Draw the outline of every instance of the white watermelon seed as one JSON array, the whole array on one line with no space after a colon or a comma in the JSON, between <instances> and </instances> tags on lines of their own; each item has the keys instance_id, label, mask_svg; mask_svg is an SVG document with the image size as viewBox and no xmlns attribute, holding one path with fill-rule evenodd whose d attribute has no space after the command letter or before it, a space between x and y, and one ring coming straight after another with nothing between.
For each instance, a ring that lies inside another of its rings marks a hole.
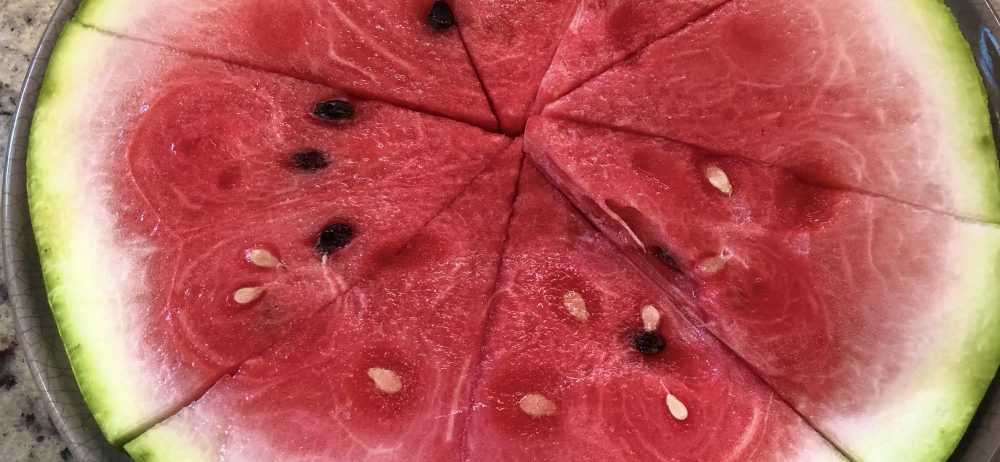
<instances>
[{"instance_id":1,"label":"white watermelon seed","mask_svg":"<svg viewBox=\"0 0 1000 462\"><path fill-rule=\"evenodd\" d=\"M577 292L573 291L569 291L564 294L563 301L563 305L575 319L581 322L587 322L589 318L589 314L586 307L586 303L582 296Z\"/></svg>"},{"instance_id":2,"label":"white watermelon seed","mask_svg":"<svg viewBox=\"0 0 1000 462\"><path fill-rule=\"evenodd\" d=\"M698 266L698 270L703 273L709 275L714 274L720 271L725 267L727 260L724 255L719 255L703 260Z\"/></svg>"},{"instance_id":3,"label":"white watermelon seed","mask_svg":"<svg viewBox=\"0 0 1000 462\"><path fill-rule=\"evenodd\" d=\"M557 408L556 404L544 396L539 394L527 394L520 399L518 404L522 411L533 417L540 417L549 416L555 413Z\"/></svg>"},{"instance_id":4,"label":"white watermelon seed","mask_svg":"<svg viewBox=\"0 0 1000 462\"><path fill-rule=\"evenodd\" d=\"M656 331L659 327L661 319L661 314L653 305L647 305L641 308L641 313L644 329L647 331Z\"/></svg>"},{"instance_id":5,"label":"white watermelon seed","mask_svg":"<svg viewBox=\"0 0 1000 462\"><path fill-rule=\"evenodd\" d=\"M727 174L720 168L715 166L711 166L706 169L706 177L711 185L720 191L727 195L731 195L733 191L733 188Z\"/></svg>"},{"instance_id":6,"label":"white watermelon seed","mask_svg":"<svg viewBox=\"0 0 1000 462\"><path fill-rule=\"evenodd\" d=\"M262 296L265 290L261 287L246 287L238 290L234 293L233 298L236 302L243 305L248 304L253 302Z\"/></svg>"},{"instance_id":7,"label":"white watermelon seed","mask_svg":"<svg viewBox=\"0 0 1000 462\"><path fill-rule=\"evenodd\" d=\"M256 248L247 251L246 256L246 260L256 266L266 268L277 268L281 266L280 260L273 254L265 249Z\"/></svg>"},{"instance_id":8,"label":"white watermelon seed","mask_svg":"<svg viewBox=\"0 0 1000 462\"><path fill-rule=\"evenodd\" d=\"M672 416L676 419L682 421L687 419L688 415L688 411L685 405L675 396L668 392L666 398L666 404Z\"/></svg>"},{"instance_id":9,"label":"white watermelon seed","mask_svg":"<svg viewBox=\"0 0 1000 462\"><path fill-rule=\"evenodd\" d=\"M394 394L402 390L402 384L400 376L395 372L391 370L382 368L369 368L367 374L373 381L377 389L385 393Z\"/></svg>"}]
</instances>

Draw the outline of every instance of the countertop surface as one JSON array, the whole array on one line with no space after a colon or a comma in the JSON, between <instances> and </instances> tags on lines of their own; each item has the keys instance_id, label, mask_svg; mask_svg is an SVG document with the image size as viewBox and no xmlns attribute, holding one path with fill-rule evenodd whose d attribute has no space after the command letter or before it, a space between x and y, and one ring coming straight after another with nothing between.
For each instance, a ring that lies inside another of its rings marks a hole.
<instances>
[{"instance_id":1,"label":"countertop surface","mask_svg":"<svg viewBox=\"0 0 1000 462\"><path fill-rule=\"evenodd\" d=\"M32 461L59 461L72 459L69 451L51 423L39 393L27 367L22 350L16 342L13 318L8 302L7 289L0 281L0 461L9 462ZM54 0L0 0L0 158L5 159L12 117L31 56L58 1Z\"/></svg>"}]
</instances>

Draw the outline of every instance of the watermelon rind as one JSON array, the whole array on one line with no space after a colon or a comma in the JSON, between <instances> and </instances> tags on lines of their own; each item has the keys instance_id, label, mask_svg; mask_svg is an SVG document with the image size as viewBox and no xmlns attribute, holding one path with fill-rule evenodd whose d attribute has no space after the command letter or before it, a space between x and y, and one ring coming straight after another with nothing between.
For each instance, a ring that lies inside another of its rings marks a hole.
<instances>
[{"instance_id":1,"label":"watermelon rind","mask_svg":"<svg viewBox=\"0 0 1000 462\"><path fill-rule=\"evenodd\" d=\"M90 25L99 24L114 24L123 19L130 11L134 11L135 5L133 5L127 0L83 0L78 9L74 20L82 24Z\"/></svg>"},{"instance_id":2,"label":"watermelon rind","mask_svg":"<svg viewBox=\"0 0 1000 462\"><path fill-rule=\"evenodd\" d=\"M919 370L905 371L895 384L886 384L879 404L869 406L856 415L845 414L840 418L825 422L813 422L824 428L836 429L830 435L852 459L863 461L897 460L918 461L938 461L947 459L957 446L992 380L1000 362L1000 344L997 340L1000 323L1000 228L994 225L965 222L958 225L959 231L946 242L948 261L940 261L941 277L953 282L937 302L952 308L916 322L901 319L897 328L910 330L912 350L898 352L899 356L928 353L928 357L906 362L920 365Z\"/></svg>"},{"instance_id":3,"label":"watermelon rind","mask_svg":"<svg viewBox=\"0 0 1000 462\"><path fill-rule=\"evenodd\" d=\"M872 1L873 5L886 10L881 16L889 29L895 29L900 40L910 39L910 44L903 49L917 65L915 71L923 74L916 77L927 85L924 94L913 98L925 98L930 111L945 111L938 120L951 126L942 126L939 131L942 146L951 146L952 155L963 165L954 171L965 173L950 179L955 182L951 193L960 213L995 223L1000 222L1000 167L997 160L997 147L994 140L986 90L969 44L965 39L953 14L941 0L895 0L891 1ZM948 154L942 149L942 155Z\"/></svg>"},{"instance_id":4,"label":"watermelon rind","mask_svg":"<svg viewBox=\"0 0 1000 462\"><path fill-rule=\"evenodd\" d=\"M901 385L910 390L898 394L900 399L866 415L865 421L852 421L848 416L843 424L852 430L848 438L853 443L847 452L857 460L946 460L956 448L994 376L1000 363L1000 342L996 338L1000 326L1000 230L995 226L964 223L958 236L949 241L951 261L941 263L940 268L953 283L949 294L942 295L941 300L953 307L949 317L935 320L938 325L927 325L924 332L912 332L916 343L922 336L933 345L934 357L927 358L921 371L913 371L914 382ZM1000 174L984 85L970 49L949 9L939 0L896 0L872 3L885 10L883 17L901 38L914 38L909 50L921 63L919 81L937 85L924 95L935 110L948 111L939 119L952 126L940 127L944 145L951 144L953 155L965 165L959 170L969 174L952 179L959 184L954 189L954 204L964 204L973 215L990 222L1000 221Z\"/></svg>"},{"instance_id":5,"label":"watermelon rind","mask_svg":"<svg viewBox=\"0 0 1000 462\"><path fill-rule=\"evenodd\" d=\"M161 424L144 433L136 439L125 445L126 452L137 462L173 462L177 461L194 462L209 462L220 459L214 453L218 442L209 439L200 444L199 436L191 432L177 431L174 426Z\"/></svg>"},{"instance_id":6,"label":"watermelon rind","mask_svg":"<svg viewBox=\"0 0 1000 462\"><path fill-rule=\"evenodd\" d=\"M50 306L82 394L105 436L114 444L121 444L156 422L156 402L163 398L141 393L136 384L144 380L122 332L128 328L123 315L129 289L139 282L133 256L114 240L114 219L101 200L108 193L101 189L100 175L107 174L77 144L84 137L76 130L87 130L93 114L82 85L101 75L101 57L107 42L94 41L95 33L71 21L65 28L53 51L33 119L27 158L27 180L28 204Z\"/></svg>"}]
</instances>

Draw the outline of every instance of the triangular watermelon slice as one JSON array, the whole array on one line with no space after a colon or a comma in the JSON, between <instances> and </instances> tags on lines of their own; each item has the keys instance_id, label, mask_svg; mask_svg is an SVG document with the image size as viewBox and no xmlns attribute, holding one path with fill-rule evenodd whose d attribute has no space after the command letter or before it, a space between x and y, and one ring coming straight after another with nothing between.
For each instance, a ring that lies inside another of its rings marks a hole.
<instances>
[{"instance_id":1,"label":"triangular watermelon slice","mask_svg":"<svg viewBox=\"0 0 1000 462\"><path fill-rule=\"evenodd\" d=\"M385 258L375 274L304 324L281 345L243 365L235 375L223 379L196 402L125 446L137 460L175 461L396 460L459 460L469 405L470 389L499 264L521 159L520 143L501 156L450 208L436 218L400 252Z\"/></svg>"},{"instance_id":2,"label":"triangular watermelon slice","mask_svg":"<svg viewBox=\"0 0 1000 462\"><path fill-rule=\"evenodd\" d=\"M934 460L946 458L957 443L1000 362L1000 346L994 337L1000 329L1000 292L995 264L1000 253L1000 227L967 221L877 197L817 187L782 170L738 158L718 156L671 141L568 122L538 118L530 122L525 147L609 235L669 291L676 302L703 323L746 361L805 417L851 456L861 460Z\"/></svg>"},{"instance_id":3,"label":"triangular watermelon slice","mask_svg":"<svg viewBox=\"0 0 1000 462\"><path fill-rule=\"evenodd\" d=\"M501 130L509 134L521 133L534 101L539 84L548 69L560 41L578 7L580 0L553 0L535 1L513 0L452 0L455 20L477 71L499 119Z\"/></svg>"},{"instance_id":4,"label":"triangular watermelon slice","mask_svg":"<svg viewBox=\"0 0 1000 462\"><path fill-rule=\"evenodd\" d=\"M555 100L655 41L685 26L690 22L706 14L726 2L726 0L583 0L560 43L548 71L541 82L534 104L534 113L539 112L543 106Z\"/></svg>"},{"instance_id":5,"label":"triangular watermelon slice","mask_svg":"<svg viewBox=\"0 0 1000 462\"><path fill-rule=\"evenodd\" d=\"M495 304L486 334L485 355L474 391L473 412L466 439L469 448L464 461L564 460L583 461L632 460L706 461L739 460L843 460L837 452L716 340L687 321L672 305L667 295L650 282L529 165L522 176ZM664 350L646 355L636 350L636 338L644 334L665 340Z\"/></svg>"},{"instance_id":6,"label":"triangular watermelon slice","mask_svg":"<svg viewBox=\"0 0 1000 462\"><path fill-rule=\"evenodd\" d=\"M169 1L85 0L75 18L81 23L120 35L166 45L184 51L299 77L343 90L356 97L384 101L469 122L488 129L496 129L496 122L456 29L438 30L427 23L432 0L396 0L384 2L366 2L351 0L174 0Z\"/></svg>"},{"instance_id":7,"label":"triangular watermelon slice","mask_svg":"<svg viewBox=\"0 0 1000 462\"><path fill-rule=\"evenodd\" d=\"M184 405L224 373L288 333L289 326L329 303L369 270L378 259L399 249L423 226L448 205L509 141L465 124L379 103L346 99L336 90L184 55L157 46L116 38L70 23L57 46L35 116L28 165L30 209L52 307L84 395L109 440L120 443ZM354 118L329 122L313 115L316 104L333 98L354 108Z\"/></svg>"},{"instance_id":8,"label":"triangular watermelon slice","mask_svg":"<svg viewBox=\"0 0 1000 462\"><path fill-rule=\"evenodd\" d=\"M918 205L985 220L1000 221L1000 177L982 83L967 46L947 8L937 0L883 0L735 0L689 28L652 44L635 57L590 82L549 107L549 114L670 138L719 152L746 157L785 167L810 181L887 196Z\"/></svg>"}]
</instances>

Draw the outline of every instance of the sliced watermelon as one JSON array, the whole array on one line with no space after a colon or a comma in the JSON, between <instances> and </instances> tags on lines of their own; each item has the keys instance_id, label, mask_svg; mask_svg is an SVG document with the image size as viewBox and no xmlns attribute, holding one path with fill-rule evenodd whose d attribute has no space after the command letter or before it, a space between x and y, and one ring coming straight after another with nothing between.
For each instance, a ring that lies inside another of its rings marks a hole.
<instances>
[{"instance_id":1,"label":"sliced watermelon","mask_svg":"<svg viewBox=\"0 0 1000 462\"><path fill-rule=\"evenodd\" d=\"M695 19L706 14L727 0L583 0L561 41L548 71L541 82L532 112L538 113L543 106L557 99L655 41L683 27Z\"/></svg>"},{"instance_id":2,"label":"sliced watermelon","mask_svg":"<svg viewBox=\"0 0 1000 462\"><path fill-rule=\"evenodd\" d=\"M396 0L388 2L362 2L351 0L175 0L167 1L85 0L77 15L77 20L84 24L125 36L167 45L185 51L278 72L329 85L359 98L381 100L469 122L488 129L496 129L496 122L456 30L436 30L428 24L428 12L434 0Z\"/></svg>"},{"instance_id":3,"label":"sliced watermelon","mask_svg":"<svg viewBox=\"0 0 1000 462\"><path fill-rule=\"evenodd\" d=\"M854 458L862 460L944 460L957 443L1000 362L1000 346L994 336L1000 329L1000 293L996 263L1000 253L1000 227L966 221L878 197L817 187L782 170L739 158L718 156L671 141L563 121L536 119L529 124L525 147L590 216L671 293L673 299L741 356L806 418Z\"/></svg>"},{"instance_id":4,"label":"sliced watermelon","mask_svg":"<svg viewBox=\"0 0 1000 462\"><path fill-rule=\"evenodd\" d=\"M719 152L746 157L785 167L810 181L882 195L942 211L1000 222L1000 178L981 79L953 17L939 0L846 0L837 2L810 0L736 0L684 31L654 43L635 58L607 72L551 106L548 114L667 137Z\"/></svg>"},{"instance_id":5,"label":"sliced watermelon","mask_svg":"<svg viewBox=\"0 0 1000 462\"><path fill-rule=\"evenodd\" d=\"M520 185L495 304L485 342L485 356L474 391L473 412L466 438L469 450L464 460L572 460L576 461L641 460L698 461L747 460L843 460L834 449L710 335L692 325L674 309L667 295L645 278L532 167L526 166ZM666 341L665 350L645 355L635 349L637 335L654 335Z\"/></svg>"},{"instance_id":6,"label":"sliced watermelon","mask_svg":"<svg viewBox=\"0 0 1000 462\"><path fill-rule=\"evenodd\" d=\"M66 29L54 53L34 120L28 164L30 207L50 301L85 398L109 439L119 444L178 409L223 374L289 332L290 325L328 304L369 270L378 259L399 249L428 221L447 206L509 141L475 127L379 103L352 99L354 118L328 122L312 115L316 102L345 97L336 90L184 55L150 44L121 40L72 23Z\"/></svg>"},{"instance_id":7,"label":"sliced watermelon","mask_svg":"<svg viewBox=\"0 0 1000 462\"><path fill-rule=\"evenodd\" d=\"M502 132L510 134L521 133L542 79L548 69L560 40L578 6L579 0L549 0L535 1L513 0L453 0L455 19L474 65L497 114Z\"/></svg>"},{"instance_id":8,"label":"sliced watermelon","mask_svg":"<svg viewBox=\"0 0 1000 462\"><path fill-rule=\"evenodd\" d=\"M125 446L137 461L350 460L458 460L468 411L471 380L494 287L521 159L520 143L510 149L453 204L398 253L385 258L376 273L304 324L283 344L242 366L234 376L225 378L198 401Z\"/></svg>"}]
</instances>

